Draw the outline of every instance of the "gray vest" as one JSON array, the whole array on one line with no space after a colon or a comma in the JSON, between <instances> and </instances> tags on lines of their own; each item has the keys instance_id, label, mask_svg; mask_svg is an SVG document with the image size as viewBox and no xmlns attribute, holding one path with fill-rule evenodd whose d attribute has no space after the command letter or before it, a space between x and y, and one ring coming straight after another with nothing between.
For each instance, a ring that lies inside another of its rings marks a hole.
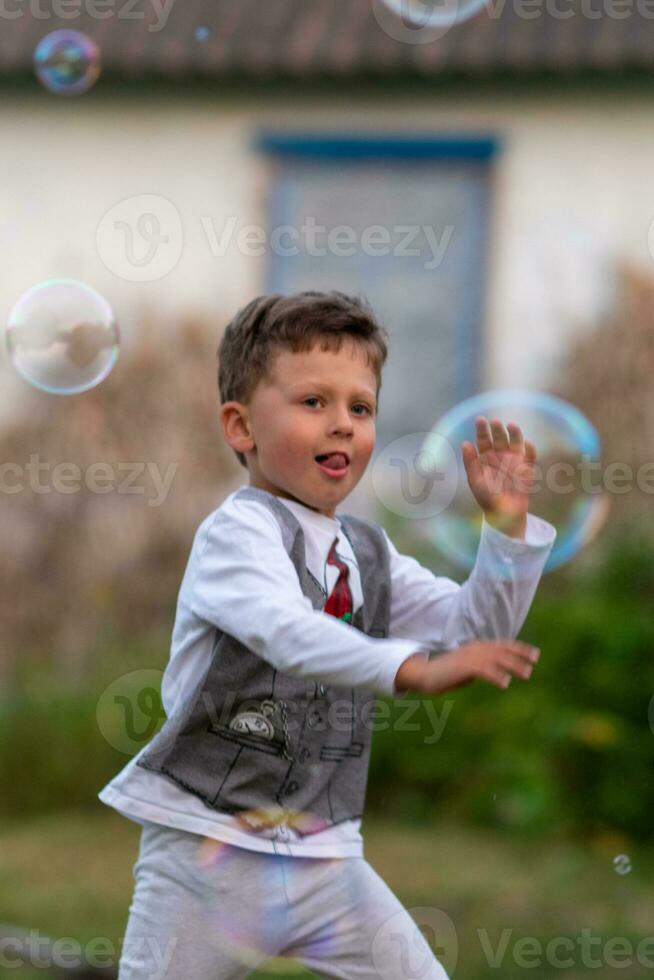
<instances>
[{"instance_id":1,"label":"gray vest","mask_svg":"<svg viewBox=\"0 0 654 980\"><path fill-rule=\"evenodd\" d=\"M136 765L164 774L215 810L236 814L261 808L282 807L304 812L319 819L313 822L309 819L306 832L363 815L371 741L371 714L376 698L371 689L326 685L280 672L228 633L217 629L209 668L185 704L162 727ZM364 601L349 626L374 637L387 637L390 617L390 578L388 550L380 527L370 521L338 514L358 564ZM266 504L279 522L285 547L295 567L303 593L317 610L323 609L328 595L306 566L304 533L294 514L269 492L248 485L236 492L239 498L254 498ZM243 597L243 616L248 614L247 597Z\"/></svg>"}]
</instances>

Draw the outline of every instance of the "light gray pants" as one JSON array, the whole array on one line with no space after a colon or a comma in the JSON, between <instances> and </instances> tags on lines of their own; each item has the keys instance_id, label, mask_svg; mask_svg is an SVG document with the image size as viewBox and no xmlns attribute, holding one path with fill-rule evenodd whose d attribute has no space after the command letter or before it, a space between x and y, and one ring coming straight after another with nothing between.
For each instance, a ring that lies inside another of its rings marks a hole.
<instances>
[{"instance_id":1,"label":"light gray pants","mask_svg":"<svg viewBox=\"0 0 654 980\"><path fill-rule=\"evenodd\" d=\"M387 885L364 858L318 859L265 854L204 839L197 835L147 822L143 827L139 855L134 867L135 888L124 939L118 980L235 980L246 977L272 957L291 957L319 977L400 980L447 980L446 972L434 956L417 925Z\"/></svg>"}]
</instances>

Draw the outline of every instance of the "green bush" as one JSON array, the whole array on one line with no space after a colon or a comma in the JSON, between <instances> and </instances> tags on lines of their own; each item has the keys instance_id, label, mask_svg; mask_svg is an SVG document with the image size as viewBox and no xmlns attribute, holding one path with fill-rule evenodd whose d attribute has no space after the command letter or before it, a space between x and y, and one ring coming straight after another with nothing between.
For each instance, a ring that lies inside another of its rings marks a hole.
<instances>
[{"instance_id":1,"label":"green bush","mask_svg":"<svg viewBox=\"0 0 654 980\"><path fill-rule=\"evenodd\" d=\"M110 648L98 655L93 677L87 677L83 684L66 684L50 665L22 663L12 691L5 690L0 698L0 816L4 818L18 817L92 806L104 806L97 799L97 792L129 761L130 755L116 747L103 735L98 719L98 706L104 690L118 678L146 669L156 680L165 666L165 656L161 656L162 645L158 643L151 648L137 647ZM152 711L163 718L159 691Z\"/></svg>"},{"instance_id":2,"label":"green bush","mask_svg":"<svg viewBox=\"0 0 654 980\"><path fill-rule=\"evenodd\" d=\"M654 802L654 707L649 706L654 693L654 620L649 607L654 588L654 563L650 549L640 534L624 532L606 545L602 559L582 574L573 567L545 579L520 636L542 648L541 658L528 684L515 679L505 692L480 682L444 695L433 704L450 703L451 709L441 739L435 744L425 744L432 730L422 705L416 713L422 729L411 733L391 730L377 733L374 739L368 802L371 807L400 815L408 804L416 815L443 813L485 824L526 832L550 829L576 834L613 829L640 839L651 839ZM398 720L402 710L396 701L392 716Z\"/></svg>"}]
</instances>

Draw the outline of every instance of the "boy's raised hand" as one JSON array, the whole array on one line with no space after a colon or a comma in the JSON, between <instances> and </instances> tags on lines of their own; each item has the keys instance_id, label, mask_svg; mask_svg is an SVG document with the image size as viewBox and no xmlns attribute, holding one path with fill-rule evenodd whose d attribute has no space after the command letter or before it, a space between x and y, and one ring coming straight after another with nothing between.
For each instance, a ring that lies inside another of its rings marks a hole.
<instances>
[{"instance_id":1,"label":"boy's raised hand","mask_svg":"<svg viewBox=\"0 0 654 980\"><path fill-rule=\"evenodd\" d=\"M476 420L476 447L468 440L461 444L463 459L470 488L490 524L509 536L523 538L525 534L530 492L533 488L536 450L532 442L525 440L521 428L515 423L510 422L505 426L497 417L489 421L480 415Z\"/></svg>"},{"instance_id":2,"label":"boy's raised hand","mask_svg":"<svg viewBox=\"0 0 654 980\"><path fill-rule=\"evenodd\" d=\"M441 653L436 657L426 661L422 655L411 656L401 665L395 680L397 691L416 690L433 696L468 684L479 678L502 689L507 689L514 675L526 681L531 675L533 667L540 657L540 650L520 641L508 640L482 641L471 642L451 651Z\"/></svg>"}]
</instances>

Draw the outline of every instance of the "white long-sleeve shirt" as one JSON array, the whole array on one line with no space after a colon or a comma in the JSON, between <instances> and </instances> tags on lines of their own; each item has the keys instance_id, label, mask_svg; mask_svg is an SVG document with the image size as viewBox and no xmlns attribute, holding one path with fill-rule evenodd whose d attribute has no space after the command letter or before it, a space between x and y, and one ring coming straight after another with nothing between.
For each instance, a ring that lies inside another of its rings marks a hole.
<instances>
[{"instance_id":1,"label":"white long-sleeve shirt","mask_svg":"<svg viewBox=\"0 0 654 980\"><path fill-rule=\"evenodd\" d=\"M280 526L269 508L259 500L236 497L236 490L198 527L179 593L169 661L162 680L162 703L169 718L186 700L210 664L216 627L230 634L281 671L333 685L364 686L378 694L400 697L393 683L401 663L413 653L453 649L476 638L510 638L519 634L556 535L553 526L529 514L525 540L512 539L484 523L475 566L464 585L435 575L412 557L398 552L384 531L390 554L391 606L388 638L372 638L314 607L302 592L296 570L283 544ZM247 832L234 816L213 809L162 774L136 766L147 745L99 792L99 799L136 822L150 821L258 851L312 857L363 856L360 819L348 820L302 838L289 824ZM356 559L337 517L329 518L296 501L277 499L295 515L304 530L307 567L329 595L338 579L339 569L326 560L335 537L339 554L348 564L354 613L364 601Z\"/></svg>"}]
</instances>

